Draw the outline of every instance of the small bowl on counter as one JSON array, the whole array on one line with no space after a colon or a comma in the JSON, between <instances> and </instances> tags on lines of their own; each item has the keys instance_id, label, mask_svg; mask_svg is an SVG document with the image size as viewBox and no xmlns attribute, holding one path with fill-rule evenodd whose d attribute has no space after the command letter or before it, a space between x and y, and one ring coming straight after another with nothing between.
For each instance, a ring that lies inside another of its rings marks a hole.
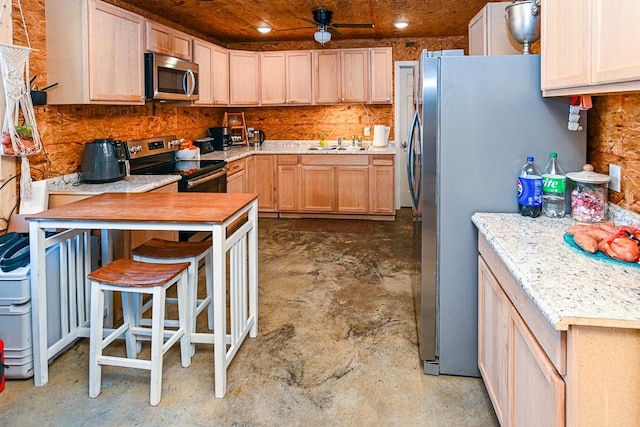
<instances>
[{"instance_id":1,"label":"small bowl on counter","mask_svg":"<svg viewBox=\"0 0 640 427\"><path fill-rule=\"evenodd\" d=\"M176 151L175 152L175 158L178 160L198 160L200 157L200 149L197 147L195 147L191 149L184 149Z\"/></svg>"}]
</instances>

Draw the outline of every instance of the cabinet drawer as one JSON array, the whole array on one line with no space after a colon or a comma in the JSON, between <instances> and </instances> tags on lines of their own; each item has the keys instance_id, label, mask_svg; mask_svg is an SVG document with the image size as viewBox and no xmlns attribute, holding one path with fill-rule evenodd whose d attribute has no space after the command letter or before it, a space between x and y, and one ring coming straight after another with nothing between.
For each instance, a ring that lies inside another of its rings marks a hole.
<instances>
[{"instance_id":1,"label":"cabinet drawer","mask_svg":"<svg viewBox=\"0 0 640 427\"><path fill-rule=\"evenodd\" d=\"M372 155L371 157L370 155L372 165L378 165L393 166L394 162L393 156L385 155L386 156L378 155Z\"/></svg>"},{"instance_id":2,"label":"cabinet drawer","mask_svg":"<svg viewBox=\"0 0 640 427\"><path fill-rule=\"evenodd\" d=\"M331 154L320 154L318 155L301 155L300 163L303 165L327 165L331 166L352 165L357 165L364 166L368 165L369 160L367 155Z\"/></svg>"},{"instance_id":3,"label":"cabinet drawer","mask_svg":"<svg viewBox=\"0 0 640 427\"><path fill-rule=\"evenodd\" d=\"M229 176L244 170L246 169L246 158L244 158L232 162L227 165L227 175Z\"/></svg>"},{"instance_id":4,"label":"cabinet drawer","mask_svg":"<svg viewBox=\"0 0 640 427\"><path fill-rule=\"evenodd\" d=\"M504 292L535 337L560 375L566 375L566 332L556 330L549 324L517 281L502 262L483 236L478 235L478 250L501 285Z\"/></svg>"},{"instance_id":5,"label":"cabinet drawer","mask_svg":"<svg viewBox=\"0 0 640 427\"><path fill-rule=\"evenodd\" d=\"M297 165L298 163L298 156L296 155L278 155L277 157L277 161L278 165Z\"/></svg>"}]
</instances>

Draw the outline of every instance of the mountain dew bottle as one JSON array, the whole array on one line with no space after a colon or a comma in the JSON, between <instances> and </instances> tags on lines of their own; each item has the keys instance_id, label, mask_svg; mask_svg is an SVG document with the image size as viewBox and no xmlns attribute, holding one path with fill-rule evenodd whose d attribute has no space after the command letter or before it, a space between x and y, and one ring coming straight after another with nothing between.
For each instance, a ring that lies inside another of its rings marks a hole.
<instances>
[{"instance_id":1,"label":"mountain dew bottle","mask_svg":"<svg viewBox=\"0 0 640 427\"><path fill-rule=\"evenodd\" d=\"M544 214L548 217L552 217L559 218L564 217L566 209L566 176L557 158L557 153L551 151L549 161L542 175L542 189L543 193L542 200L542 209Z\"/></svg>"}]
</instances>

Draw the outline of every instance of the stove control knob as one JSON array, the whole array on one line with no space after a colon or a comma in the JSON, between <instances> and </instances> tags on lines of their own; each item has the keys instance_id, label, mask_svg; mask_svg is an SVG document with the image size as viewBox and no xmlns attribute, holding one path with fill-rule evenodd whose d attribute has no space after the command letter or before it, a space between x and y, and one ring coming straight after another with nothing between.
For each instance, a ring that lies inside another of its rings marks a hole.
<instances>
[{"instance_id":1,"label":"stove control knob","mask_svg":"<svg viewBox=\"0 0 640 427\"><path fill-rule=\"evenodd\" d=\"M133 154L137 153L142 151L142 146L138 146L140 145L136 146L130 146L129 149L130 153Z\"/></svg>"},{"instance_id":2,"label":"stove control knob","mask_svg":"<svg viewBox=\"0 0 640 427\"><path fill-rule=\"evenodd\" d=\"M180 140L173 140L169 142L169 147L173 147L181 145L180 144Z\"/></svg>"}]
</instances>

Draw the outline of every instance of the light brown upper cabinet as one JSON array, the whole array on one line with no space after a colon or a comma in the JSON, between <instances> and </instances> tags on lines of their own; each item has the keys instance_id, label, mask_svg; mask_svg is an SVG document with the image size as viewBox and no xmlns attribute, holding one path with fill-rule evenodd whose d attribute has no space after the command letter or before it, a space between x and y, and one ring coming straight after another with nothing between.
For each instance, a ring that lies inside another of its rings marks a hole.
<instances>
[{"instance_id":1,"label":"light brown upper cabinet","mask_svg":"<svg viewBox=\"0 0 640 427\"><path fill-rule=\"evenodd\" d=\"M48 104L59 104L144 104L144 94L143 77L144 19L140 16L98 0L81 0L71 2L67 0L47 0L45 5L47 54L47 81L59 82L59 87L48 92Z\"/></svg>"},{"instance_id":2,"label":"light brown upper cabinet","mask_svg":"<svg viewBox=\"0 0 640 427\"><path fill-rule=\"evenodd\" d=\"M393 93L393 82L392 47L384 47L382 48L370 48L370 88L369 103L391 104Z\"/></svg>"},{"instance_id":3,"label":"light brown upper cabinet","mask_svg":"<svg viewBox=\"0 0 640 427\"><path fill-rule=\"evenodd\" d=\"M593 94L599 94L628 91L640 91L640 53L634 41L640 40L640 3L635 0L622 0L606 3L602 0L547 0L541 9L542 18L541 38L542 84L543 96L550 96Z\"/></svg>"},{"instance_id":4,"label":"light brown upper cabinet","mask_svg":"<svg viewBox=\"0 0 640 427\"><path fill-rule=\"evenodd\" d=\"M229 53L229 91L230 95L229 104L235 106L255 106L259 104L259 78L260 74L259 59L259 52L231 50Z\"/></svg>"},{"instance_id":5,"label":"light brown upper cabinet","mask_svg":"<svg viewBox=\"0 0 640 427\"><path fill-rule=\"evenodd\" d=\"M261 105L308 105L312 103L311 58L311 51L275 51L260 53L261 85Z\"/></svg>"},{"instance_id":6,"label":"light brown upper cabinet","mask_svg":"<svg viewBox=\"0 0 640 427\"><path fill-rule=\"evenodd\" d=\"M353 49L331 50L313 50L314 100L316 104L355 103L368 103L369 59L369 49Z\"/></svg>"},{"instance_id":7,"label":"light brown upper cabinet","mask_svg":"<svg viewBox=\"0 0 640 427\"><path fill-rule=\"evenodd\" d=\"M187 60L192 60L192 53L193 37L187 34L163 25L150 21L145 21L145 28L146 37L145 46L147 51L154 52L176 57Z\"/></svg>"},{"instance_id":8,"label":"light brown upper cabinet","mask_svg":"<svg viewBox=\"0 0 640 427\"><path fill-rule=\"evenodd\" d=\"M199 99L193 103L196 105L208 106L213 105L228 105L229 101L228 58L227 50L208 42L194 38L193 49L193 61L199 65Z\"/></svg>"}]
</instances>

